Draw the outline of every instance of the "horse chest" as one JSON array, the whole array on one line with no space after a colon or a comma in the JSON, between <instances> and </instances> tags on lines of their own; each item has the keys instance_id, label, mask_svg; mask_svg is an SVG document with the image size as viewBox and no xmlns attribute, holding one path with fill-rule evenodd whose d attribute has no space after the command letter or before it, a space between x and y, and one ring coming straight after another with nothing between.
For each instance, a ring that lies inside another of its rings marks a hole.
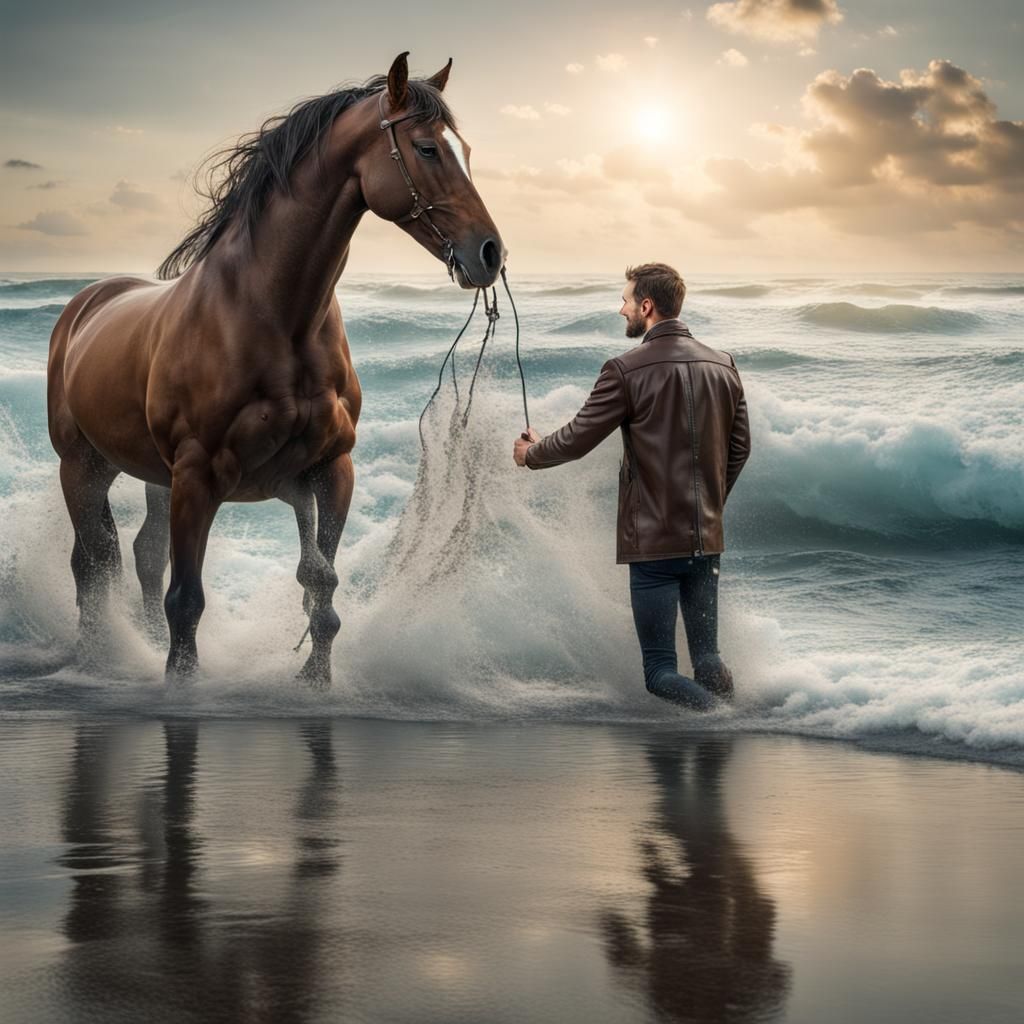
<instances>
[{"instance_id":1,"label":"horse chest","mask_svg":"<svg viewBox=\"0 0 1024 1024\"><path fill-rule=\"evenodd\" d=\"M248 404L236 417L225 439L226 444L236 456L242 469L243 482L277 481L293 477L321 459L349 450L354 443L354 430L343 403L335 391L327 390L312 396L289 396L275 400L262 400Z\"/></svg>"}]
</instances>

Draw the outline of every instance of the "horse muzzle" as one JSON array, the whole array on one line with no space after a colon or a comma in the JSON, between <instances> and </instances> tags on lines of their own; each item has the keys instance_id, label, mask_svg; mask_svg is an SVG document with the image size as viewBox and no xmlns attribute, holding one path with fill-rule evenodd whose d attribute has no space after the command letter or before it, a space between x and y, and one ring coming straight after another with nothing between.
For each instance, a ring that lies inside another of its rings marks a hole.
<instances>
[{"instance_id":1,"label":"horse muzzle","mask_svg":"<svg viewBox=\"0 0 1024 1024\"><path fill-rule=\"evenodd\" d=\"M460 286L465 289L488 287L494 284L507 257L507 251L498 235L488 235L478 242L457 246L454 250L455 263L454 274Z\"/></svg>"}]
</instances>

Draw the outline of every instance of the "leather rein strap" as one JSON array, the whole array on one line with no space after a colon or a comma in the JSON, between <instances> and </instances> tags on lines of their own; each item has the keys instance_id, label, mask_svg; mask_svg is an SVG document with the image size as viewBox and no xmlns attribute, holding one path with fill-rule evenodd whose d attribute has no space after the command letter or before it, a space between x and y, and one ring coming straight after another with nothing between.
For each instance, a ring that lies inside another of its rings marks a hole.
<instances>
[{"instance_id":1,"label":"leather rein strap","mask_svg":"<svg viewBox=\"0 0 1024 1024\"><path fill-rule=\"evenodd\" d=\"M384 117L384 92L379 96L380 130L388 132L391 158L395 161L410 192L413 202L412 210L394 222L399 224L409 220L423 220L439 238L442 244L443 258L449 273L450 279L454 280L455 259L453 242L437 228L427 213L434 209L434 205L422 195L417 189L400 150L394 125L414 117L416 113L409 113L392 118Z\"/></svg>"}]
</instances>

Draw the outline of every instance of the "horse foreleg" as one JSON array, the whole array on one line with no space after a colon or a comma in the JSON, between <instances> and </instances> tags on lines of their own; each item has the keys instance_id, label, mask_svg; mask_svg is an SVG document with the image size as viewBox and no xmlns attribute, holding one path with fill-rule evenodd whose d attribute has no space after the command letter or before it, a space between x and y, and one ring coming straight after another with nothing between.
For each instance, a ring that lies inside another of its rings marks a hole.
<instances>
[{"instance_id":1,"label":"horse foreleg","mask_svg":"<svg viewBox=\"0 0 1024 1024\"><path fill-rule=\"evenodd\" d=\"M329 686L331 682L331 652L334 639L340 628L340 620L333 607L333 596L338 584L334 562L350 504L354 485L354 469L350 454L344 454L313 472L309 479L310 489L315 500L317 516L315 546L313 542L311 510L307 501L297 500L295 504L302 553L297 577L305 592L304 603L309 615L309 629L312 640L312 650L298 677L316 686Z\"/></svg>"},{"instance_id":2,"label":"horse foreleg","mask_svg":"<svg viewBox=\"0 0 1024 1024\"><path fill-rule=\"evenodd\" d=\"M193 676L198 666L196 632L205 604L201 575L207 540L219 503L216 492L214 475L207 456L190 453L189 457L176 461L173 469L170 502L170 542L171 578L164 604L170 635L170 644L166 667L167 678Z\"/></svg>"},{"instance_id":3,"label":"horse foreleg","mask_svg":"<svg viewBox=\"0 0 1024 1024\"><path fill-rule=\"evenodd\" d=\"M87 638L103 617L111 580L119 576L121 571L121 558L116 529L106 494L119 471L100 456L82 436L61 455L60 478L65 501L75 534L71 565L76 585L76 599L79 610L80 642Z\"/></svg>"},{"instance_id":4,"label":"horse foreleg","mask_svg":"<svg viewBox=\"0 0 1024 1024\"><path fill-rule=\"evenodd\" d=\"M142 590L146 630L151 640L160 641L166 637L166 622L163 605L163 577L169 558L170 489L154 484L145 484L147 514L133 544L136 571Z\"/></svg>"}]
</instances>

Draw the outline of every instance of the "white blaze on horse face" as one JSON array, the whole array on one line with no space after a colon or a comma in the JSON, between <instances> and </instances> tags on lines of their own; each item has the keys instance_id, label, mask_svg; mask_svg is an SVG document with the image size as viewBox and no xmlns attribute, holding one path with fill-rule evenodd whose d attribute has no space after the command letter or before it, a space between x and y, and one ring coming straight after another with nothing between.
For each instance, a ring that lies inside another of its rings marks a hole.
<instances>
[{"instance_id":1,"label":"white blaze on horse face","mask_svg":"<svg viewBox=\"0 0 1024 1024\"><path fill-rule=\"evenodd\" d=\"M460 167L470 181L472 180L468 165L465 144L453 130L449 127L445 127L441 135L445 139L452 151Z\"/></svg>"}]
</instances>

